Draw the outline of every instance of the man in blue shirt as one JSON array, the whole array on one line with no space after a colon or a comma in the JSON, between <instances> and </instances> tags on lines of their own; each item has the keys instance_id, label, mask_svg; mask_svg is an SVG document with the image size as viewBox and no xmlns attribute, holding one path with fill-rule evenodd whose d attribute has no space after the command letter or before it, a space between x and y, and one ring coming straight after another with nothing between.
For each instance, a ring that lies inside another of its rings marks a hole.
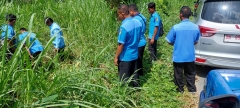
<instances>
[{"instance_id":1,"label":"man in blue shirt","mask_svg":"<svg viewBox=\"0 0 240 108\"><path fill-rule=\"evenodd\" d=\"M26 28L20 28L20 32L22 33L18 36L19 41L23 41L29 34L30 46L26 46L26 44L24 45L31 59L36 59L41 52L43 51L43 47L39 40L36 38L36 34L27 32ZM28 41L27 39L26 41Z\"/></svg>"},{"instance_id":2,"label":"man in blue shirt","mask_svg":"<svg viewBox=\"0 0 240 108\"><path fill-rule=\"evenodd\" d=\"M143 58L144 50L146 44L146 40L144 34L146 30L146 19L142 14L138 12L138 7L134 4L133 4L129 5L129 7L130 15L135 19L141 22L142 26L142 28L140 36L140 40L138 46L138 63L139 71L138 71L140 76L144 75L143 74L143 68L142 70L143 66L142 62Z\"/></svg>"},{"instance_id":3,"label":"man in blue shirt","mask_svg":"<svg viewBox=\"0 0 240 108\"><path fill-rule=\"evenodd\" d=\"M9 24L5 24L1 26L1 45L5 44L4 43L5 36L7 38L8 48L7 54L7 58L10 59L13 53L15 52L16 46L15 47L16 42L15 37L14 39L15 33L13 26L14 26L17 19L17 17L13 14L9 14L7 15L6 16L6 20L8 23Z\"/></svg>"},{"instance_id":4,"label":"man in blue shirt","mask_svg":"<svg viewBox=\"0 0 240 108\"><path fill-rule=\"evenodd\" d=\"M119 76L120 76L120 80L126 82L132 75L133 77L131 78L133 78L130 84L130 86L135 86L133 87L139 86L138 82L139 78L137 70L138 68L137 62L138 56L138 45L142 28L141 29L142 26L140 22L139 21L132 18L129 13L129 9L127 5L120 5L118 8L117 12L119 20L123 21L122 22L122 23L119 30L118 37L118 44L114 60L115 65L118 66Z\"/></svg>"},{"instance_id":5,"label":"man in blue shirt","mask_svg":"<svg viewBox=\"0 0 240 108\"><path fill-rule=\"evenodd\" d=\"M178 24L174 25L169 32L166 38L165 38L169 44L174 46L173 54L173 58L174 74L174 81L178 88L177 90L182 93L184 92L183 70L187 83L187 87L189 92L196 92L195 79L196 72L195 65L195 50L194 45L196 45L199 39L200 35L199 27L195 24L191 22L190 22L189 18L191 15L191 11L189 7L187 6L183 6L180 11L180 18L182 21Z\"/></svg>"},{"instance_id":6,"label":"man in blue shirt","mask_svg":"<svg viewBox=\"0 0 240 108\"><path fill-rule=\"evenodd\" d=\"M46 17L44 20L46 25L49 26L50 30L50 36L51 38L55 38L53 42L52 42L54 46L54 54L59 53L60 55L60 59L62 62L64 58L63 51L64 53L65 44L63 36L63 33L59 25L53 21L53 19L49 17Z\"/></svg>"},{"instance_id":7,"label":"man in blue shirt","mask_svg":"<svg viewBox=\"0 0 240 108\"><path fill-rule=\"evenodd\" d=\"M161 21L160 15L156 12L155 8L155 4L154 2L150 2L148 5L148 10L151 15L150 17L149 28L149 35L148 39L149 39L148 49L150 53L150 56L152 61L156 61L157 59L157 41L160 35Z\"/></svg>"}]
</instances>

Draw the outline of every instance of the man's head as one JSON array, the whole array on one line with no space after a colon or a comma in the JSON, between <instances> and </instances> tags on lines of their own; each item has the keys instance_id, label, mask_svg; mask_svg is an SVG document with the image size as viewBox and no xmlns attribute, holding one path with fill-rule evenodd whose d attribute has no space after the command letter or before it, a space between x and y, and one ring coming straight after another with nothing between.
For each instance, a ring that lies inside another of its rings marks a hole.
<instances>
[{"instance_id":1,"label":"man's head","mask_svg":"<svg viewBox=\"0 0 240 108\"><path fill-rule=\"evenodd\" d=\"M47 18L44 18L44 21L47 26L51 26L53 22L53 19L49 17L45 17Z\"/></svg>"},{"instance_id":2,"label":"man's head","mask_svg":"<svg viewBox=\"0 0 240 108\"><path fill-rule=\"evenodd\" d=\"M129 17L129 9L127 5L123 4L119 6L117 11L118 17L119 20L123 20L128 17Z\"/></svg>"},{"instance_id":3,"label":"man's head","mask_svg":"<svg viewBox=\"0 0 240 108\"><path fill-rule=\"evenodd\" d=\"M186 19L188 19L192 14L191 9L187 6L183 6L180 11L180 18L181 20Z\"/></svg>"},{"instance_id":4,"label":"man's head","mask_svg":"<svg viewBox=\"0 0 240 108\"><path fill-rule=\"evenodd\" d=\"M131 16L135 16L138 12L138 7L134 4L130 4L129 7L129 11Z\"/></svg>"},{"instance_id":5,"label":"man's head","mask_svg":"<svg viewBox=\"0 0 240 108\"><path fill-rule=\"evenodd\" d=\"M27 29L23 27L21 28L20 29L20 33L23 33L27 31Z\"/></svg>"},{"instance_id":6,"label":"man's head","mask_svg":"<svg viewBox=\"0 0 240 108\"><path fill-rule=\"evenodd\" d=\"M148 5L148 10L150 14L153 14L155 11L155 7L156 7L154 2L150 2Z\"/></svg>"},{"instance_id":7,"label":"man's head","mask_svg":"<svg viewBox=\"0 0 240 108\"><path fill-rule=\"evenodd\" d=\"M6 22L7 20L9 24L13 26L15 23L17 19L17 17L13 14L10 14L6 15Z\"/></svg>"}]
</instances>

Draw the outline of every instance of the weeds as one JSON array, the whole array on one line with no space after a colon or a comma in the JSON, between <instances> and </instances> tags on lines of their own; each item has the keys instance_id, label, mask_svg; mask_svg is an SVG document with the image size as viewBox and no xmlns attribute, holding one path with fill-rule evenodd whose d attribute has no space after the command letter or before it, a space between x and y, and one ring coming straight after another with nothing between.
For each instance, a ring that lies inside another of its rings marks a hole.
<instances>
[{"instance_id":1,"label":"weeds","mask_svg":"<svg viewBox=\"0 0 240 108\"><path fill-rule=\"evenodd\" d=\"M109 8L109 4L104 0L60 0L56 1L52 0L34 0L26 3L10 2L5 2L0 11L1 15L0 24L6 24L3 16L9 13L14 13L18 17L15 28L17 33L19 27L29 26L29 32L37 33L37 37L44 46L44 50L37 59L33 66L29 59L28 55L26 51L22 51L23 43L19 45L11 60L5 64L5 58L6 46L1 50L0 73L0 103L1 107L75 107L79 106L86 107L140 107L175 108L183 106L184 103L178 99L179 94L174 91L176 87L173 85L172 78L171 53L172 48L167 45L163 37L161 37L158 52L162 54L159 55L159 59L156 63L152 64L147 61L149 55L145 52L144 68L145 76L141 77L141 81L142 87L138 88L133 88L121 85L118 80L117 67L114 66L113 61L114 53L117 40L117 32L119 25L116 18L116 12ZM44 24L43 17L50 16L62 27L66 44L65 56L68 58L63 62L57 62L56 58L52 57L52 46L48 27ZM158 9L163 20L166 34L171 26L179 22L178 13L182 4L191 4L188 0L183 0L180 5L177 0L169 1L166 6L162 0L153 0L163 6L170 7L168 13L171 17L168 16ZM135 1L139 7L140 11L148 18L147 8L146 7L149 0L144 0L140 1ZM38 65L42 62L42 66Z\"/></svg>"}]
</instances>

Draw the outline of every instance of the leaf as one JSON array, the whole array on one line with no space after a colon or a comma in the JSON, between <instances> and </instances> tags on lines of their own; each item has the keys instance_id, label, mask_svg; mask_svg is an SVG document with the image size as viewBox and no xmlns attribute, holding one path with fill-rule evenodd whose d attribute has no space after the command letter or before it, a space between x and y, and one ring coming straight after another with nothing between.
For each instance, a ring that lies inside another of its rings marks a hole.
<instances>
[{"instance_id":1,"label":"leaf","mask_svg":"<svg viewBox=\"0 0 240 108\"><path fill-rule=\"evenodd\" d=\"M43 98L42 99L41 103L42 101L42 103L50 101L52 101L58 97L58 95L56 94L51 96Z\"/></svg>"}]
</instances>

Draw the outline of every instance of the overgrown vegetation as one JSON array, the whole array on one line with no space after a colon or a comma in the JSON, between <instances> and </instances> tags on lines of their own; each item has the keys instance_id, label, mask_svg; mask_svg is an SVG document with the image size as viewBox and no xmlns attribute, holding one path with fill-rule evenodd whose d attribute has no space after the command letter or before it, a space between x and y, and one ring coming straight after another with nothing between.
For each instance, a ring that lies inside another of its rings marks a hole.
<instances>
[{"instance_id":1,"label":"overgrown vegetation","mask_svg":"<svg viewBox=\"0 0 240 108\"><path fill-rule=\"evenodd\" d=\"M108 3L116 3L110 0L64 0L60 1L48 0L36 0L30 3L9 2L2 6L0 24L6 24L4 18L6 14L11 13L16 14L18 18L15 29L18 34L18 29L22 27L28 27L29 31L36 33L38 38L45 47L45 51L40 58L38 58L37 63L44 62L40 68L35 67L33 68L26 51L21 51L23 44L18 45L18 49L13 58L10 62L5 63L4 48L1 50L0 73L0 103L1 107L71 107L79 106L88 107L134 107L179 108L185 105L184 101L178 99L182 96L175 92L175 87L172 79L172 66L171 57L172 47L165 42L165 35L159 39L159 45L158 49L159 55L159 59L156 63L152 64L148 61L149 56L146 47L144 65L145 76L141 77L141 83L142 87L138 88L125 87L119 86L117 67L113 65L113 61L117 39L117 31L120 23L116 19L116 12L112 10ZM65 52L67 59L63 62L59 63L52 56L52 46L49 34L49 29L44 23L43 18L47 16L52 17L62 28L67 46ZM162 0L153 0L158 6L157 10L160 14L163 21L166 33L175 24L179 22L178 16L180 7L183 5L193 6L192 1L186 0L182 0L180 4L178 0L173 0L166 2ZM141 12L148 18L147 6L148 0L136 1L129 2L136 2ZM51 63L55 65L55 69L48 69ZM118 4L112 4L115 6Z\"/></svg>"}]
</instances>

